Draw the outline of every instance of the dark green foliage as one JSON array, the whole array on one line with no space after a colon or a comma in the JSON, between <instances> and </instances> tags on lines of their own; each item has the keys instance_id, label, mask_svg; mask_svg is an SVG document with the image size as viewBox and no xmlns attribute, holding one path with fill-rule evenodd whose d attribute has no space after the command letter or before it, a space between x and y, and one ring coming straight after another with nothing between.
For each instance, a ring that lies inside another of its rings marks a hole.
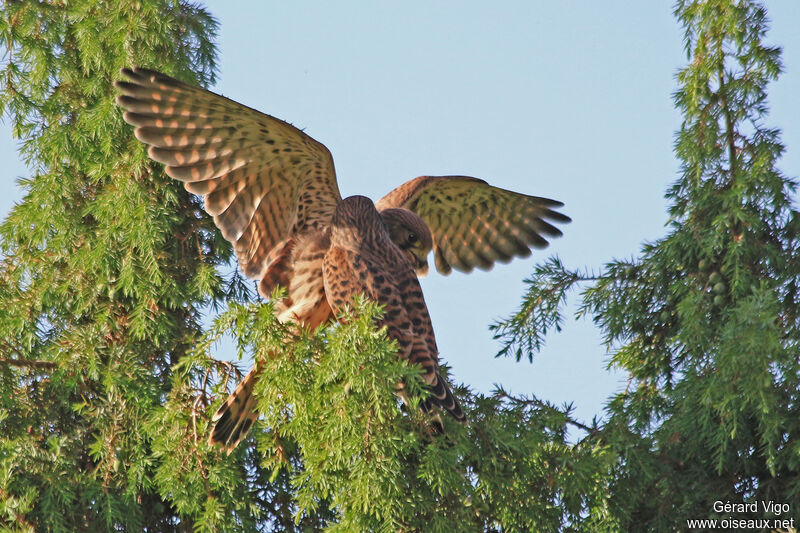
<instances>
[{"instance_id":1,"label":"dark green foliage","mask_svg":"<svg viewBox=\"0 0 800 533\"><path fill-rule=\"evenodd\" d=\"M630 385L609 404L609 419L599 437L621 456L613 481L613 499L620 507L619 519L625 530L669 530L686 527L685 519L714 517L712 502L773 501L792 504L792 515L800 523L800 479L797 455L800 444L798 341L798 213L790 203L796 182L781 175L775 164L782 152L778 131L765 127L766 85L780 74L780 50L761 43L767 28L765 11L755 2L729 0L679 1L675 13L684 26L689 65L679 72L675 102L686 117L674 143L683 174L666 194L671 203L668 236L644 247L637 260L610 262L595 279L567 270L556 259L536 271L521 313L496 326L510 347L537 348L547 327L559 324L564 293L584 281L579 316L592 316L614 353L613 364L630 372ZM756 518L764 514L729 513L717 517ZM531 300L541 300L542 315L531 314Z\"/></svg>"},{"instance_id":2,"label":"dark green foliage","mask_svg":"<svg viewBox=\"0 0 800 533\"><path fill-rule=\"evenodd\" d=\"M199 308L238 290L235 283L224 283L215 270L230 257L230 246L220 239L198 203L149 162L115 107L111 83L120 67L133 63L155 65L204 84L212 79L214 21L201 9L179 2L86 2L5 2L0 9L0 35L6 56L2 65L0 107L12 121L33 176L22 183L27 195L0 227L3 256L0 266L0 414L0 524L24 530L51 531L108 530L120 527L166 531L176 528L179 520L175 503L155 484L158 461L153 445L153 418L171 390L171 368L193 344L199 332Z\"/></svg>"},{"instance_id":3,"label":"dark green foliage","mask_svg":"<svg viewBox=\"0 0 800 533\"><path fill-rule=\"evenodd\" d=\"M397 359L395 344L373 326L378 309L373 303L357 302L354 317L346 317L344 323L309 335L276 322L269 305L235 306L223 313L196 352L182 361L180 376L201 387L220 366L207 356L208 347L227 331L240 341L242 349L263 361L259 385L261 417L247 441L238 447L228 461L245 461L240 468L248 469L254 439L264 469L273 473L270 481L283 487L269 500L254 501L263 519L279 530L292 530L286 520L292 514L301 526L313 531L325 524L332 531L514 531L555 530L578 521L591 510L607 516L607 492L603 489L615 458L591 440L574 446L567 443L567 424L575 424L565 413L532 399L513 398L500 391L490 398L458 390L471 423L465 427L445 417L446 436L430 436L428 422L418 409L401 410L393 389L400 380L406 381L413 399L422 394L420 372ZM185 419L175 426L184 427L193 407L187 393L181 406L168 404L167 416ZM263 490L263 480L239 478L238 483L248 483L253 492ZM181 456L169 458L166 472L175 471ZM165 451L177 448L165 435ZM206 431L205 422L199 419L198 432ZM275 498L287 505L276 510Z\"/></svg>"}]
</instances>

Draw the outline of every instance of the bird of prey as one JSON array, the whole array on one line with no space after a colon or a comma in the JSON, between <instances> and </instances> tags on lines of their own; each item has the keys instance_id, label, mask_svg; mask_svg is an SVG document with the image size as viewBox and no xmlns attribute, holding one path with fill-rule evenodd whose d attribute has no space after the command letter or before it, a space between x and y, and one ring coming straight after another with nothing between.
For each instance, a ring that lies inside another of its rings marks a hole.
<instances>
[{"instance_id":1,"label":"bird of prey","mask_svg":"<svg viewBox=\"0 0 800 533\"><path fill-rule=\"evenodd\" d=\"M296 322L312 330L330 319L354 294L363 293L384 305L388 336L398 341L401 356L423 367L425 380L432 389L431 401L460 420L464 416L438 371L438 355L431 324L414 271L421 276L428 272L427 254L433 249L438 272L488 270L496 263L531 255L531 248L545 248L547 239L563 234L552 223L567 223L571 219L555 210L563 203L493 187L481 179L463 176L423 176L407 181L374 204L364 197L340 198L332 157L326 147L290 124L226 98L152 70L137 68L121 70L122 81L114 82L121 94L116 99L139 140L149 145L149 157L166 165L166 174L183 182L187 191L204 196L205 207L224 237L233 243L240 268L247 277L259 280L259 293L268 298L278 285L286 287L286 297L275 305L279 320ZM252 391L258 375L258 363L215 414L209 441L231 451L245 435L257 416Z\"/></svg>"}]
</instances>

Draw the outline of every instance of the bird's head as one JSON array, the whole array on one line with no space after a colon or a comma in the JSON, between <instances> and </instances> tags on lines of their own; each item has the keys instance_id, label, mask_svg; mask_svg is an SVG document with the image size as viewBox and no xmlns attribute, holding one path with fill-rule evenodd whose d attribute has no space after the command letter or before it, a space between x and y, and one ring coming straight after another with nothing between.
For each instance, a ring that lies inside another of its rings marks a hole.
<instances>
[{"instance_id":1,"label":"bird's head","mask_svg":"<svg viewBox=\"0 0 800 533\"><path fill-rule=\"evenodd\" d=\"M431 231L423 219L410 210L399 208L390 208L381 210L380 214L394 244L405 253L413 265L418 276L422 277L426 275L428 271L427 257L433 246L433 241Z\"/></svg>"}]
</instances>

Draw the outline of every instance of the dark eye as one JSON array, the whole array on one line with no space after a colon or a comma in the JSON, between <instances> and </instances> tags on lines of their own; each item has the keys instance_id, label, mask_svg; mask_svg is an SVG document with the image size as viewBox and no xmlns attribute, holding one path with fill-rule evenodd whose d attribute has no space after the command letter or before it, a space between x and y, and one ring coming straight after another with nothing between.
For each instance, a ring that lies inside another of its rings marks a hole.
<instances>
[{"instance_id":1,"label":"dark eye","mask_svg":"<svg viewBox=\"0 0 800 533\"><path fill-rule=\"evenodd\" d=\"M407 237L407 239L408 243L413 244L417 242L418 240L418 236L414 233L409 233Z\"/></svg>"}]
</instances>

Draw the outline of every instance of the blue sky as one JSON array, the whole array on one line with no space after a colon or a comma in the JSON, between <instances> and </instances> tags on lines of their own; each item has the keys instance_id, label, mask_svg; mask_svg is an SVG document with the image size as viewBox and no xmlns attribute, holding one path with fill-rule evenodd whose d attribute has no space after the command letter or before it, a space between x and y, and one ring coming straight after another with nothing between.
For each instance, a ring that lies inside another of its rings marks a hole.
<instances>
[{"instance_id":1,"label":"blue sky","mask_svg":"<svg viewBox=\"0 0 800 533\"><path fill-rule=\"evenodd\" d=\"M610 259L636 256L643 243L664 236L667 206L664 193L679 171L671 146L681 118L671 105L675 71L686 63L681 30L672 15L672 2L398 2L229 2L214 0L206 5L220 21L218 92L294 124L327 146L333 154L342 195L363 194L376 199L404 181L419 175L465 174L482 178L500 187L564 201L564 212L574 219L549 249L488 272L442 276L432 272L422 283L442 356L451 366L454 379L486 393L498 382L514 393L531 393L555 403L575 402L577 416L585 420L602 413L606 398L625 383L625 374L606 371L608 356L592 323L568 319L563 332L552 334L532 364L492 357L499 348L487 328L495 319L510 315L519 305L524 283L536 262L557 253L568 267L600 267ZM784 75L770 89L771 113L766 123L782 129L787 151L780 168L789 176L800 176L800 11L793 0L765 2L773 25L767 40L783 47ZM19 160L7 122L0 129L0 154L5 168L0 184L0 216L5 216L22 194L14 180L28 173Z\"/></svg>"}]
</instances>

